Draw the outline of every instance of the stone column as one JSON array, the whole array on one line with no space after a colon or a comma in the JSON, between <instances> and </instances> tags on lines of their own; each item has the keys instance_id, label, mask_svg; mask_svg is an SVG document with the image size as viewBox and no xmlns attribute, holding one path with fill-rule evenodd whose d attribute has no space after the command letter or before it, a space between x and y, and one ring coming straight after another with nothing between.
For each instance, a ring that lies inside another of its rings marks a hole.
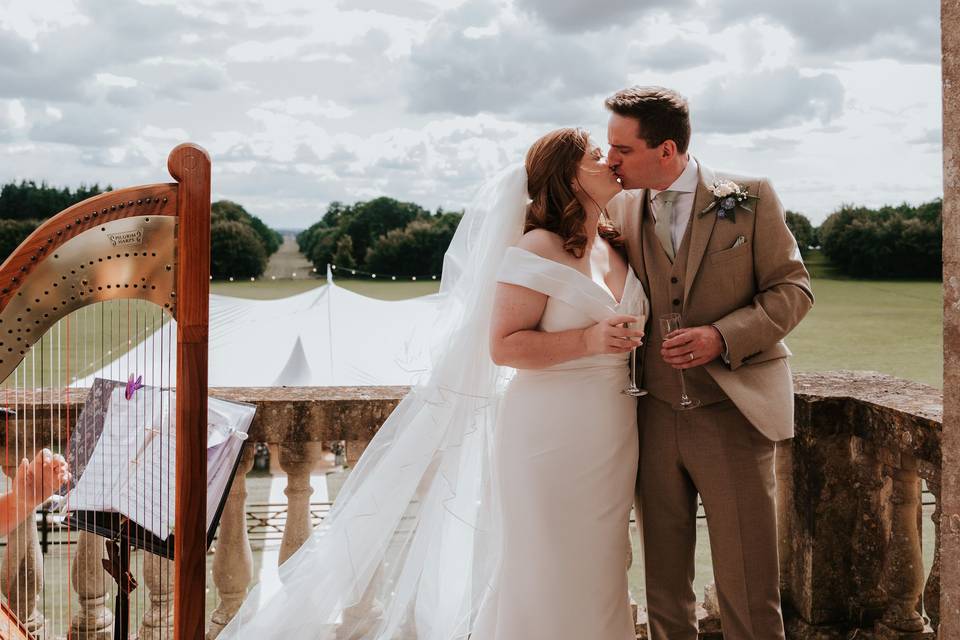
<instances>
[{"instance_id":1,"label":"stone column","mask_svg":"<svg viewBox=\"0 0 960 640\"><path fill-rule=\"evenodd\" d=\"M210 626L206 635L209 640L215 639L233 617L242 603L253 576L253 561L246 523L245 502L247 494L246 474L252 469L255 449L252 443L244 446L239 465L221 516L213 563L213 580L219 595L218 606L211 616Z\"/></svg>"},{"instance_id":2,"label":"stone column","mask_svg":"<svg viewBox=\"0 0 960 640\"><path fill-rule=\"evenodd\" d=\"M108 605L108 576L102 565L102 560L106 557L103 538L85 531L79 531L76 550L71 569L71 579L73 588L78 597L79 607L71 622L70 637L79 640L110 640L113 635L113 615Z\"/></svg>"},{"instance_id":3,"label":"stone column","mask_svg":"<svg viewBox=\"0 0 960 640\"><path fill-rule=\"evenodd\" d=\"M888 561L884 583L889 600L885 612L876 626L877 638L932 638L933 634L921 633L929 630L918 610L921 595L924 585L924 577L920 539L917 523L917 512L920 504L921 488L915 460L905 454L901 455L901 467L892 470L893 483L892 492L891 537L888 549Z\"/></svg>"},{"instance_id":4,"label":"stone column","mask_svg":"<svg viewBox=\"0 0 960 640\"><path fill-rule=\"evenodd\" d=\"M943 416L941 498L942 502L941 531L941 557L960 559L960 161L960 49L960 0L941 0L942 67L943 89L943 164L944 186L943 214L944 346L944 412ZM941 567L940 638L960 638L960 562L945 562Z\"/></svg>"},{"instance_id":5,"label":"stone column","mask_svg":"<svg viewBox=\"0 0 960 640\"><path fill-rule=\"evenodd\" d=\"M144 552L144 579L149 595L149 605L142 619L138 635L138 640L160 640L173 637L173 606L172 602L174 575L174 566L171 561L156 555Z\"/></svg>"},{"instance_id":6,"label":"stone column","mask_svg":"<svg viewBox=\"0 0 960 640\"><path fill-rule=\"evenodd\" d=\"M280 465L287 475L287 485L285 489L287 500L287 517L283 533L279 555L279 563L283 564L308 538L312 529L309 510L310 498L313 491L310 481L310 474L322 452L320 442L294 442L280 445Z\"/></svg>"},{"instance_id":7,"label":"stone column","mask_svg":"<svg viewBox=\"0 0 960 640\"><path fill-rule=\"evenodd\" d=\"M39 595L43 587L43 557L41 552L34 513L30 513L17 528L7 536L7 544L4 552L0 588L10 607L17 617L33 635L43 637L44 633L44 617L38 606ZM4 473L10 478L11 487L17 467L3 468Z\"/></svg>"}]
</instances>

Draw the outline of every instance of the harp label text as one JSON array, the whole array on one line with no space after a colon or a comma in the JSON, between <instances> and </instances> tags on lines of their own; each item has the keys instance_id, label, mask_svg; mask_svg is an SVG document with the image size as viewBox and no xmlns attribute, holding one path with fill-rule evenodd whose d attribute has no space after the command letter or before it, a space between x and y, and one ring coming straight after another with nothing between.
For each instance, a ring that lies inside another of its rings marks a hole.
<instances>
[{"instance_id":1,"label":"harp label text","mask_svg":"<svg viewBox=\"0 0 960 640\"><path fill-rule=\"evenodd\" d=\"M142 244L143 238L143 228L137 228L137 229L107 234L113 246L136 245Z\"/></svg>"}]
</instances>

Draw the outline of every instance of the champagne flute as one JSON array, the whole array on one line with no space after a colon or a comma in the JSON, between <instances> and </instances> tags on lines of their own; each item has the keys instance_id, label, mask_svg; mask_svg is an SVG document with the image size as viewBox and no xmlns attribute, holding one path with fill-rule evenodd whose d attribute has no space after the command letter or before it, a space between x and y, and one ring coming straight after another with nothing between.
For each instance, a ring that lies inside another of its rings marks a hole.
<instances>
[{"instance_id":1,"label":"champagne flute","mask_svg":"<svg viewBox=\"0 0 960 640\"><path fill-rule=\"evenodd\" d=\"M659 317L662 340L666 341L666 336L675 331L681 328L681 316L676 313L671 313ZM679 403L672 406L676 410L689 410L700 406L701 402L697 399L690 398L687 394L684 373L680 368L681 395Z\"/></svg>"},{"instance_id":2,"label":"champagne flute","mask_svg":"<svg viewBox=\"0 0 960 640\"><path fill-rule=\"evenodd\" d=\"M637 386L636 379L636 353L638 346L631 350L630 375L630 381L627 387L622 390L621 393L635 397L641 397L647 395L647 391ZM648 314L648 303L646 297L639 297L639 308L636 314L638 318L637 322L624 323L626 328L635 329L645 329L646 321Z\"/></svg>"}]
</instances>

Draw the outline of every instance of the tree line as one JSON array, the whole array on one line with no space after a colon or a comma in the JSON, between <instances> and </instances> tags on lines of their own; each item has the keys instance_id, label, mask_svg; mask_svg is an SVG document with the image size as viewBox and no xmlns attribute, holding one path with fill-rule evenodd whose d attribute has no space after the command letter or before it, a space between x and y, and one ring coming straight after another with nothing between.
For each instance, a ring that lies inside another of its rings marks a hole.
<instances>
[{"instance_id":1,"label":"tree line","mask_svg":"<svg viewBox=\"0 0 960 640\"><path fill-rule=\"evenodd\" d=\"M358 269L369 272L405 276L422 276L440 274L444 255L463 213L447 211L439 208L433 213L415 203L403 202L387 197L379 197L372 200L346 205L340 202L332 202L321 219L297 235L297 240L301 251L322 274L329 263L343 269Z\"/></svg>"},{"instance_id":2,"label":"tree line","mask_svg":"<svg viewBox=\"0 0 960 640\"><path fill-rule=\"evenodd\" d=\"M851 277L871 279L892 278L942 279L942 199L936 199L919 205L902 204L874 209L846 204L828 216L819 228L814 228L806 217L795 212L787 211L787 222L804 254L812 247L819 247L828 260L841 272Z\"/></svg>"},{"instance_id":3,"label":"tree line","mask_svg":"<svg viewBox=\"0 0 960 640\"><path fill-rule=\"evenodd\" d=\"M322 274L329 263L343 268L403 276L435 275L441 272L444 254L463 214L438 208L434 213L419 205L383 196L350 205L332 201L320 220L296 236L301 251ZM816 228L805 215L787 210L786 220L804 255L816 246L844 274L859 278L942 278L942 201L937 199L914 206L906 204L876 208L843 205ZM211 206L211 272L215 279L259 277L264 272L269 257L280 247L282 236L236 202L221 199ZM41 222L73 204L112 189L95 184L69 188L59 188L33 181L4 183L0 189L0 259L5 259Z\"/></svg>"},{"instance_id":4,"label":"tree line","mask_svg":"<svg viewBox=\"0 0 960 640\"><path fill-rule=\"evenodd\" d=\"M211 209L211 273L215 279L259 277L265 269L268 259L279 247L282 241L281 235L268 227L256 216L246 211L240 204L227 200L213 202ZM43 221L74 204L113 189L109 185L103 188L97 184L80 186L75 189L54 187L47 184L24 180L18 183L10 182L0 187L0 261L7 258Z\"/></svg>"}]
</instances>

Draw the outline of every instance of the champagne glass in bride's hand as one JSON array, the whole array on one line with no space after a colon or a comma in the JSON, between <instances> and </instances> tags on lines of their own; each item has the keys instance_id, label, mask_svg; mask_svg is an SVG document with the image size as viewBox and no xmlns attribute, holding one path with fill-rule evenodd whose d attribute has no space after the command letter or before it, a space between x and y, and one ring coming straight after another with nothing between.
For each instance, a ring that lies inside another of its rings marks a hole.
<instances>
[{"instance_id":1,"label":"champagne glass in bride's hand","mask_svg":"<svg viewBox=\"0 0 960 640\"><path fill-rule=\"evenodd\" d=\"M679 314L674 313L664 315L659 318L660 323L661 335L665 343L669 334L681 328L681 318ZM679 403L673 405L674 410L689 410L700 406L700 400L688 397L686 389L684 373L682 369L679 370L681 386L681 395Z\"/></svg>"},{"instance_id":2,"label":"champagne glass in bride's hand","mask_svg":"<svg viewBox=\"0 0 960 640\"><path fill-rule=\"evenodd\" d=\"M630 396L639 397L647 395L647 391L637 386L636 371L636 353L639 345L630 350L630 380L628 386L622 390L622 393ZM639 306L636 314L637 318L636 322L625 323L625 328L644 330L648 313L648 304L645 297L641 297L639 301Z\"/></svg>"}]
</instances>

